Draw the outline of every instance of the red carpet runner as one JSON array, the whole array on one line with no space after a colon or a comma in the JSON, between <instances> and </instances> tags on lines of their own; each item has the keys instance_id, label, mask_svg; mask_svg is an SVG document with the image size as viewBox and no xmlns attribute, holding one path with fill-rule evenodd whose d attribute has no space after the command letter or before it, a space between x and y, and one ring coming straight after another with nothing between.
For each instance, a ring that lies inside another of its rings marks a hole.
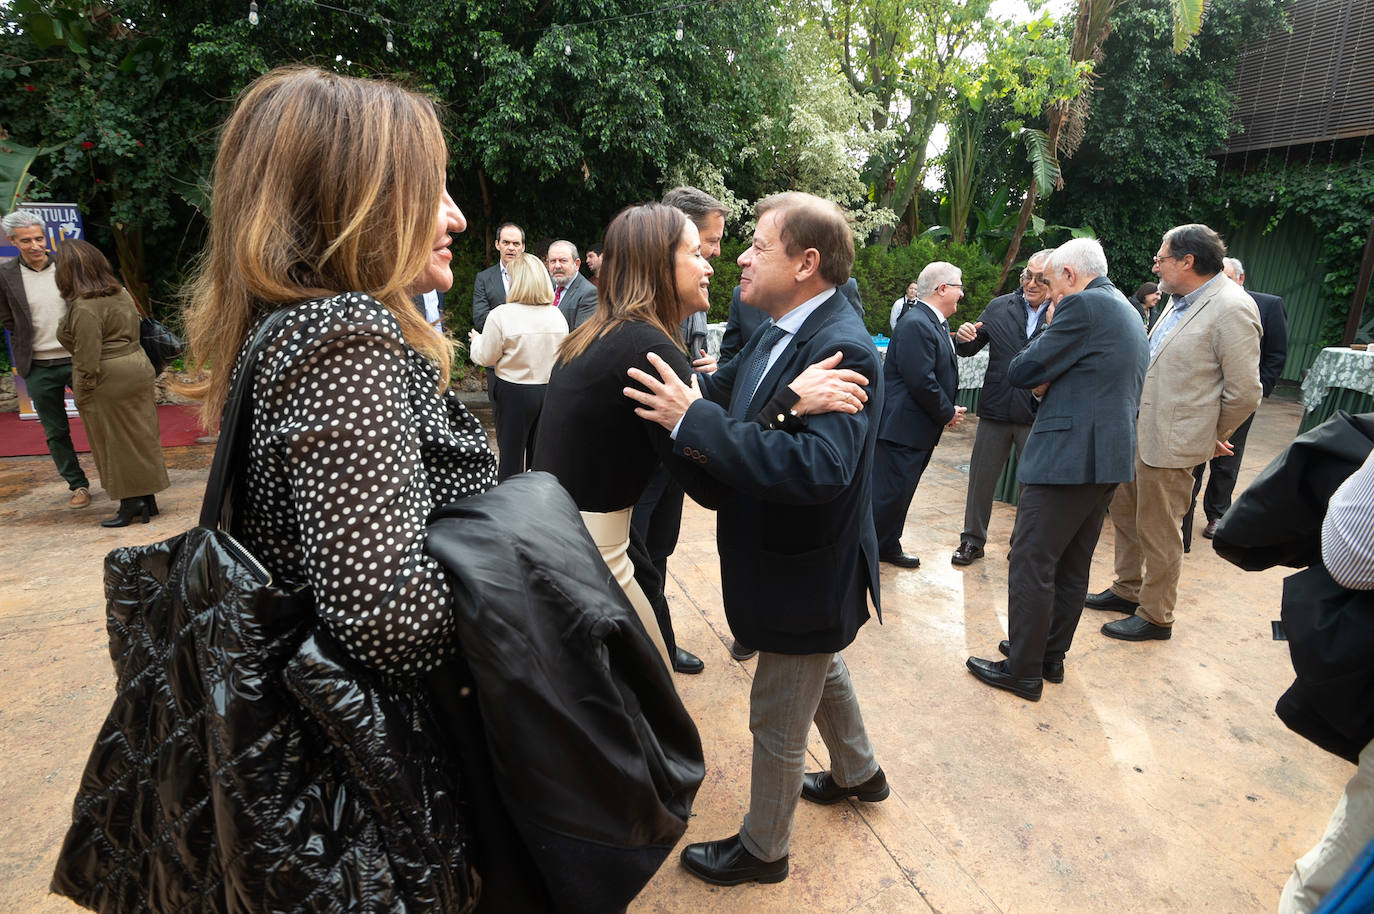
<instances>
[{"instance_id":1,"label":"red carpet runner","mask_svg":"<svg viewBox=\"0 0 1374 914\"><path fill-rule=\"evenodd\" d=\"M0 416L0 457L45 455L48 451L42 424L36 419L21 420L17 412L2 412ZM206 434L195 417L195 406L164 405L158 407L161 443L165 447L185 446L195 444L195 439ZM83 423L75 416L69 419L74 445L77 451L87 453L90 449Z\"/></svg>"}]
</instances>

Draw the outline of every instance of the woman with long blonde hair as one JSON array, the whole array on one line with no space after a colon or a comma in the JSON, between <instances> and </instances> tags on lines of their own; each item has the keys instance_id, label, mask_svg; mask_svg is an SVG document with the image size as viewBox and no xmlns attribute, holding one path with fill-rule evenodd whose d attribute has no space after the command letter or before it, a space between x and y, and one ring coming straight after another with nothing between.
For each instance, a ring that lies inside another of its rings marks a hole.
<instances>
[{"instance_id":1,"label":"woman with long blonde hair","mask_svg":"<svg viewBox=\"0 0 1374 914\"><path fill-rule=\"evenodd\" d=\"M199 274L190 285L186 322L193 366L209 372L198 388L207 425L217 419L235 372L251 372L253 412L246 467L239 468L234 532L282 586L310 586L319 618L352 658L368 667L405 678L435 667L451 652L453 632L448 578L423 549L426 517L432 509L494 485L494 461L481 426L447 388L452 346L415 311L411 295L452 286L449 244L467 223L445 188L446 150L437 112L431 100L387 82L349 78L310 68L291 67L266 73L242 93L223 131L215 166L209 240ZM245 364L240 351L260 320L283 309L291 315L253 364Z\"/></svg>"}]
</instances>

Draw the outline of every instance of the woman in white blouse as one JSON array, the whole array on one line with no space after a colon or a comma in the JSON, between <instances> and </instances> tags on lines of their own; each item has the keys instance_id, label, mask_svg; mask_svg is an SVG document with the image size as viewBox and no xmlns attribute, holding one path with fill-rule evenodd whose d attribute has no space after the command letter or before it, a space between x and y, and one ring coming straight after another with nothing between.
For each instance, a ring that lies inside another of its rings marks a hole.
<instances>
[{"instance_id":1,"label":"woman in white blouse","mask_svg":"<svg viewBox=\"0 0 1374 914\"><path fill-rule=\"evenodd\" d=\"M476 364L494 368L490 391L496 427L499 457L497 477L499 481L524 471L532 462L538 421L546 389L559 344L568 333L567 321L555 305L552 281L542 262L532 254L522 254L512 263L507 302L489 312L483 332L470 331L470 357Z\"/></svg>"}]
</instances>

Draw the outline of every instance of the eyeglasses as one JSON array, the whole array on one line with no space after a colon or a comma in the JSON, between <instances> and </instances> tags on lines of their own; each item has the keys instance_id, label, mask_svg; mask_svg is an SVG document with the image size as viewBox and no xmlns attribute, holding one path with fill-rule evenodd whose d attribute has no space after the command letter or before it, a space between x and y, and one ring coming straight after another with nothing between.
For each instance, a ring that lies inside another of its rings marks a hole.
<instances>
[{"instance_id":1,"label":"eyeglasses","mask_svg":"<svg viewBox=\"0 0 1374 914\"><path fill-rule=\"evenodd\" d=\"M964 287L962 283L956 283L946 282L941 285L957 287L963 289Z\"/></svg>"},{"instance_id":2,"label":"eyeglasses","mask_svg":"<svg viewBox=\"0 0 1374 914\"><path fill-rule=\"evenodd\" d=\"M1168 254L1163 255L1155 255L1153 258L1153 263L1158 264L1165 260L1179 260L1180 258L1174 255Z\"/></svg>"},{"instance_id":3,"label":"eyeglasses","mask_svg":"<svg viewBox=\"0 0 1374 914\"><path fill-rule=\"evenodd\" d=\"M1028 279L1038 285L1047 286L1049 285L1049 279L1044 273L1036 273L1029 276Z\"/></svg>"}]
</instances>

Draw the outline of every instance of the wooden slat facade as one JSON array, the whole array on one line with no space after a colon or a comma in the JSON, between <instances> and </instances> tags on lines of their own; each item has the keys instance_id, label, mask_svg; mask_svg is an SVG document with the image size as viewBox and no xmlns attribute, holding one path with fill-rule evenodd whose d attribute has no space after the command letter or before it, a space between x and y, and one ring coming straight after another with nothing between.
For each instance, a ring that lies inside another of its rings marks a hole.
<instances>
[{"instance_id":1,"label":"wooden slat facade","mask_svg":"<svg viewBox=\"0 0 1374 914\"><path fill-rule=\"evenodd\" d=\"M1242 50L1232 90L1238 98L1235 114L1236 131L1226 145L1226 153L1242 153L1374 134L1374 0L1298 0L1288 14L1291 31L1280 31Z\"/></svg>"}]
</instances>

